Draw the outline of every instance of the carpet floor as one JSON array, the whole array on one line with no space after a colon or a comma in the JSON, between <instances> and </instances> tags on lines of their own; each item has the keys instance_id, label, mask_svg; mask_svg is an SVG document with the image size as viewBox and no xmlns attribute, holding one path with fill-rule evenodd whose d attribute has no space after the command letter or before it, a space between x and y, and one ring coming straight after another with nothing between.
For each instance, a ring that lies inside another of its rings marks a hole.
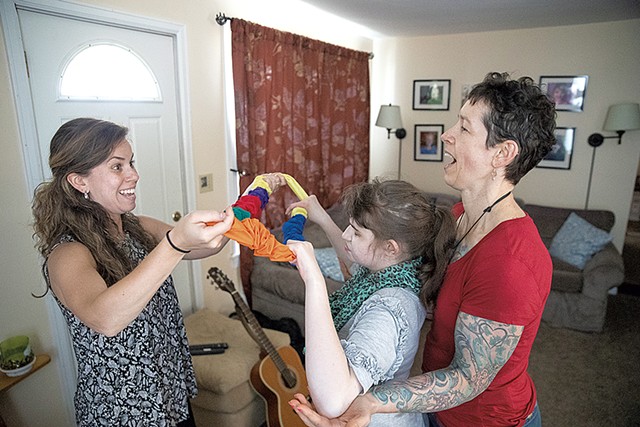
<instances>
[{"instance_id":1,"label":"carpet floor","mask_svg":"<svg viewBox=\"0 0 640 427\"><path fill-rule=\"evenodd\" d=\"M588 333L550 327L543 322L535 341L530 359L529 372L535 383L544 427L603 426L625 427L630 426L640 426L640 296L623 294L609 296L605 326L602 333Z\"/></svg>"}]
</instances>

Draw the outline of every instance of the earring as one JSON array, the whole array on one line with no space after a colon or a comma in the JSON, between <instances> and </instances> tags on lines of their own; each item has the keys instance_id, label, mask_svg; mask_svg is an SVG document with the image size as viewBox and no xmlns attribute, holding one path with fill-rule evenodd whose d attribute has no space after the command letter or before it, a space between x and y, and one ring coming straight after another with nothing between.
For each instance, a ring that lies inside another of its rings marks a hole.
<instances>
[{"instance_id":1,"label":"earring","mask_svg":"<svg viewBox=\"0 0 640 427\"><path fill-rule=\"evenodd\" d=\"M494 182L497 176L497 172L495 168L494 167L492 174L492 179Z\"/></svg>"},{"instance_id":2,"label":"earring","mask_svg":"<svg viewBox=\"0 0 640 427\"><path fill-rule=\"evenodd\" d=\"M84 194L84 199L89 200L89 191L85 191Z\"/></svg>"}]
</instances>

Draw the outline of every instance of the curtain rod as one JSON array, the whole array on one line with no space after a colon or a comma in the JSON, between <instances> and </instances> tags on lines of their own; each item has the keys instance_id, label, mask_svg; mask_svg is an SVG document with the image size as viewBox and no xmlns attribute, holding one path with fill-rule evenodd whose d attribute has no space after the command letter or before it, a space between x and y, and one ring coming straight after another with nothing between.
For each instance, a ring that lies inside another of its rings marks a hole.
<instances>
[{"instance_id":1,"label":"curtain rod","mask_svg":"<svg viewBox=\"0 0 640 427\"><path fill-rule=\"evenodd\" d=\"M223 13L218 13L215 18L216 22L221 26L225 24L226 24L226 22L234 18L228 17Z\"/></svg>"},{"instance_id":2,"label":"curtain rod","mask_svg":"<svg viewBox=\"0 0 640 427\"><path fill-rule=\"evenodd\" d=\"M225 25L226 23L235 18L229 17L227 17L224 13L220 12L216 15L215 19L217 23L221 26ZM374 58L374 56L373 52L369 52L369 58L370 60Z\"/></svg>"}]
</instances>

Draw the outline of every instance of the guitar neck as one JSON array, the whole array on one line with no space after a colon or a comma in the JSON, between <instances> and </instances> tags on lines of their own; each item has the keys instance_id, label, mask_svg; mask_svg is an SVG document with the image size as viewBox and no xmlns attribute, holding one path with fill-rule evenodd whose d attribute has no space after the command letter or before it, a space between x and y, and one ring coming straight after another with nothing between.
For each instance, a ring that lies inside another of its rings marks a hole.
<instances>
[{"instance_id":1,"label":"guitar neck","mask_svg":"<svg viewBox=\"0 0 640 427\"><path fill-rule=\"evenodd\" d=\"M236 290L230 293L237 307L239 307L245 319L254 339L266 353L270 356L274 363L281 373L286 369L286 365L260 325L253 313Z\"/></svg>"}]
</instances>

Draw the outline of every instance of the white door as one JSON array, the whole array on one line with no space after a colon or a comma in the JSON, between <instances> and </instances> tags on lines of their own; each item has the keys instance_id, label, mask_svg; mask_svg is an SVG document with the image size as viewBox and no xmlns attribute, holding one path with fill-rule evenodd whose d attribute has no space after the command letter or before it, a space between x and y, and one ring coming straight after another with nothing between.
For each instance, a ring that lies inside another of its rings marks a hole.
<instances>
[{"instance_id":1,"label":"white door","mask_svg":"<svg viewBox=\"0 0 640 427\"><path fill-rule=\"evenodd\" d=\"M186 205L181 142L178 120L178 107L176 81L176 65L173 38L166 35L124 28L67 17L24 10L17 10L28 65L29 79L44 174L50 176L48 165L49 142L58 127L70 119L78 117L92 117L110 120L128 127L138 170L141 178L138 185L136 213L152 216L169 223L173 222L175 214L182 215L187 209ZM157 80L160 96L158 100L150 101L129 100L125 101L75 100L60 96L60 86L61 76L67 63L79 52L88 47L103 44L120 47L129 50L146 64ZM195 308L195 297L191 270L186 263L181 263L174 271L173 275L183 314L191 313Z\"/></svg>"}]
</instances>

